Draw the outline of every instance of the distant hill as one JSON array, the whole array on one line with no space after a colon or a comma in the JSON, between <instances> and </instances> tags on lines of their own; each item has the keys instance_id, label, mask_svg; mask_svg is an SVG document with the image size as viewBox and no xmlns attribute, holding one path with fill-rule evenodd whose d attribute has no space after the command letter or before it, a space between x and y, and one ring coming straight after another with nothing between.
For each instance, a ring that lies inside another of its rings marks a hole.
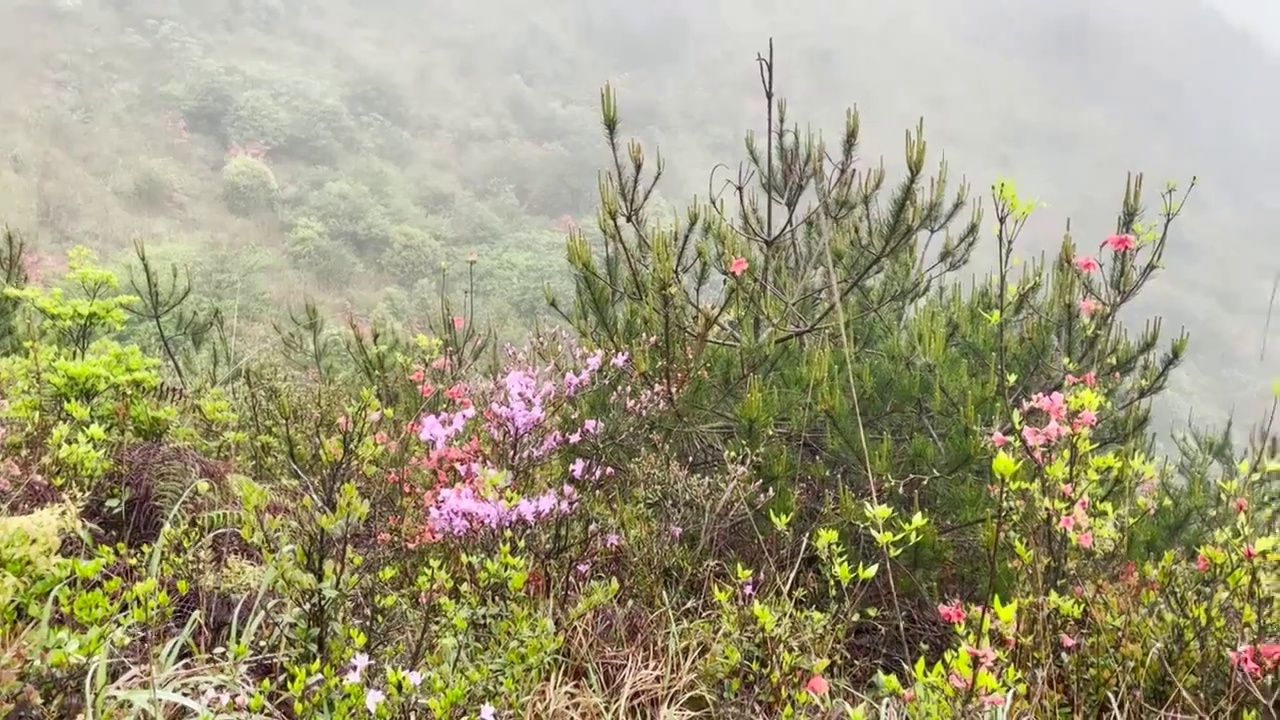
<instances>
[{"instance_id":1,"label":"distant hill","mask_svg":"<svg viewBox=\"0 0 1280 720\"><path fill-rule=\"evenodd\" d=\"M836 129L849 103L862 109L867 158L899 162L902 132L923 114L928 138L979 190L1006 174L1051 206L1028 232L1028 249L1052 249L1069 215L1082 245L1106 233L1128 170L1147 170L1151 201L1165 179L1202 178L1169 255L1169 271L1140 306L1192 331L1192 367L1177 381L1166 414L1220 414L1238 403L1251 409L1280 367L1280 321L1271 325L1272 358L1260 365L1257 355L1272 280L1280 265L1274 254L1272 174L1280 155L1273 119L1280 107L1279 63L1257 37L1197 0L1030 3L1008 0L877 2L553 0L535 5L498 0L432 2L325 0L2 0L0 4L0 150L0 211L12 223L35 230L54 248L82 240L111 253L136 235L197 266L213 301L255 303L263 312L310 290L342 305L406 315L427 312L439 261L461 268L474 253L482 305L508 330L527 326L540 312L542 280L559 282L565 217L590 225L597 170L606 157L599 139L598 88L609 79L620 89L625 128L660 148L669 164L668 200L707 193L707 172L715 162L738 162L742 130L762 123L753 58L775 36L782 93L792 100L794 120ZM225 163L236 148L252 141L271 146L264 157L277 183L273 213L235 213L228 207ZM1218 0L1225 13L1280 13L1255 2Z\"/></svg>"}]
</instances>

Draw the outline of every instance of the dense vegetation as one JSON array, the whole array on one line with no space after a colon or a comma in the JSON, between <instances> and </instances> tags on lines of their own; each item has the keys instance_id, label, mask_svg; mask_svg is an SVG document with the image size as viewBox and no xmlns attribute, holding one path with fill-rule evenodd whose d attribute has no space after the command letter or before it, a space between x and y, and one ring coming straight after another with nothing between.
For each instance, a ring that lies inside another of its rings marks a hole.
<instances>
[{"instance_id":1,"label":"dense vegetation","mask_svg":"<svg viewBox=\"0 0 1280 720\"><path fill-rule=\"evenodd\" d=\"M606 87L599 108L609 157L594 221L567 229L567 272L515 316L560 318L509 345L474 311L482 287L363 320L303 302L249 342L231 306L137 243L132 264L115 271L78 246L60 274L38 277L22 236L10 233L0 258L5 284L0 316L4 516L0 523L1 698L22 716L87 717L874 717L1275 716L1280 651L1275 510L1280 455L1270 413L1241 446L1230 432L1183 434L1174 463L1153 455L1150 408L1184 359L1188 338L1127 331L1120 315L1158 273L1191 187L1145 192L1140 175L1125 183L1111 232L1064 240L1058 254L1040 262L1022 253L1021 230L1037 208L1005 180L982 197L951 181L918 130L908 133L900 174L863 161L856 112L828 139L802 133L775 94L772 56L761 59L766 126L720 194L673 213L656 201L663 163L622 131L617 95ZM344 272L362 266L414 279L457 245L385 213L391 197L322 173L287 192L274 165L334 155L398 157L397 147L352 146L351 116L297 86L262 86L248 73L206 66L173 85L181 104L175 132L209 134L238 148L220 169L220 198L233 213L287 224L290 247ZM973 282L961 275L980 246L994 246L995 271ZM387 97L368 97L388 137L403 139Z\"/></svg>"}]
</instances>

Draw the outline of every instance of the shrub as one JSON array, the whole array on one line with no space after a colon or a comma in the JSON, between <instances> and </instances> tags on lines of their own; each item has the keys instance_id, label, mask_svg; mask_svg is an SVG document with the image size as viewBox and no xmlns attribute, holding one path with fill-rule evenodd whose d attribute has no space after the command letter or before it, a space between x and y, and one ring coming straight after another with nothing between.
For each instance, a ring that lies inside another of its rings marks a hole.
<instances>
[{"instance_id":1,"label":"shrub","mask_svg":"<svg viewBox=\"0 0 1280 720\"><path fill-rule=\"evenodd\" d=\"M363 256L376 256L385 250L391 237L392 226L385 210L377 201L372 192L363 184L342 180L326 182L323 187L307 199L306 206L310 215L323 225L330 239Z\"/></svg>"},{"instance_id":2,"label":"shrub","mask_svg":"<svg viewBox=\"0 0 1280 720\"><path fill-rule=\"evenodd\" d=\"M279 190L274 173L262 160L238 154L228 160L222 171L222 197L229 210L234 214L244 217L274 209Z\"/></svg>"},{"instance_id":3,"label":"shrub","mask_svg":"<svg viewBox=\"0 0 1280 720\"><path fill-rule=\"evenodd\" d=\"M360 269L360 262L350 248L332 239L324 225L309 218L304 218L296 222L289 234L287 247L289 255L301 268L316 275L318 279L331 283L340 283Z\"/></svg>"},{"instance_id":4,"label":"shrub","mask_svg":"<svg viewBox=\"0 0 1280 720\"><path fill-rule=\"evenodd\" d=\"M412 287L417 281L437 275L444 255L444 249L440 242L424 231L410 226L400 225L391 229L389 246L380 260L384 271L408 287Z\"/></svg>"}]
</instances>

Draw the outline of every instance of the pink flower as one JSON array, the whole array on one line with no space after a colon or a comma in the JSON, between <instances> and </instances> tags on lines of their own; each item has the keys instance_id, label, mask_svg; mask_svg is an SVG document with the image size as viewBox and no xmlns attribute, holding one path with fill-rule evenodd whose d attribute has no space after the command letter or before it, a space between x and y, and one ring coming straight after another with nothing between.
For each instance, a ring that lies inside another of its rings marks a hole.
<instances>
[{"instance_id":1,"label":"pink flower","mask_svg":"<svg viewBox=\"0 0 1280 720\"><path fill-rule=\"evenodd\" d=\"M829 683L819 674L815 674L810 678L805 687L806 690L816 695L821 695L826 694L829 690Z\"/></svg>"},{"instance_id":2,"label":"pink flower","mask_svg":"<svg viewBox=\"0 0 1280 720\"><path fill-rule=\"evenodd\" d=\"M1087 531L1077 535L1077 544L1081 547L1087 549L1092 547L1094 539L1091 531Z\"/></svg>"},{"instance_id":3,"label":"pink flower","mask_svg":"<svg viewBox=\"0 0 1280 720\"><path fill-rule=\"evenodd\" d=\"M1076 639L1065 633L1060 634L1060 644L1065 649L1072 649L1077 643Z\"/></svg>"},{"instance_id":4,"label":"pink flower","mask_svg":"<svg viewBox=\"0 0 1280 720\"><path fill-rule=\"evenodd\" d=\"M488 703L482 705L479 715L480 720L495 720L496 714L496 708Z\"/></svg>"},{"instance_id":5,"label":"pink flower","mask_svg":"<svg viewBox=\"0 0 1280 720\"><path fill-rule=\"evenodd\" d=\"M1088 410L1082 410L1077 416L1072 425L1074 429L1078 430L1084 427L1091 427L1097 424L1097 416L1095 412Z\"/></svg>"},{"instance_id":6,"label":"pink flower","mask_svg":"<svg viewBox=\"0 0 1280 720\"><path fill-rule=\"evenodd\" d=\"M407 673L407 680L411 686L416 688L420 686L423 678L420 672L415 670Z\"/></svg>"},{"instance_id":7,"label":"pink flower","mask_svg":"<svg viewBox=\"0 0 1280 720\"><path fill-rule=\"evenodd\" d=\"M1062 515L1057 526L1062 529L1069 530L1073 529L1075 524L1074 516L1070 515Z\"/></svg>"},{"instance_id":8,"label":"pink flower","mask_svg":"<svg viewBox=\"0 0 1280 720\"><path fill-rule=\"evenodd\" d=\"M985 695L980 698L980 700L984 705L996 707L1003 706L1006 701L1005 697L1000 695Z\"/></svg>"},{"instance_id":9,"label":"pink flower","mask_svg":"<svg viewBox=\"0 0 1280 720\"><path fill-rule=\"evenodd\" d=\"M991 647L977 648L968 645L965 649L970 656L978 660L980 667L990 667L995 663L998 657L994 650Z\"/></svg>"},{"instance_id":10,"label":"pink flower","mask_svg":"<svg viewBox=\"0 0 1280 720\"><path fill-rule=\"evenodd\" d=\"M1079 301L1079 310L1084 317L1089 317L1095 312L1102 308L1102 304L1094 298L1086 297Z\"/></svg>"},{"instance_id":11,"label":"pink flower","mask_svg":"<svg viewBox=\"0 0 1280 720\"><path fill-rule=\"evenodd\" d=\"M729 266L729 272L736 277L740 277L749 267L748 261L743 257L736 257Z\"/></svg>"},{"instance_id":12,"label":"pink flower","mask_svg":"<svg viewBox=\"0 0 1280 720\"><path fill-rule=\"evenodd\" d=\"M1127 234L1113 234L1106 239L1102 245L1108 247L1114 252L1124 252L1134 249L1136 241L1133 235Z\"/></svg>"},{"instance_id":13,"label":"pink flower","mask_svg":"<svg viewBox=\"0 0 1280 720\"><path fill-rule=\"evenodd\" d=\"M1210 567L1210 562L1204 554L1199 554L1197 558L1197 570L1202 573L1207 572Z\"/></svg>"},{"instance_id":14,"label":"pink flower","mask_svg":"<svg viewBox=\"0 0 1280 720\"><path fill-rule=\"evenodd\" d=\"M1246 498L1242 497L1237 497L1233 502L1233 507L1237 513L1243 513L1247 510L1248 502Z\"/></svg>"},{"instance_id":15,"label":"pink flower","mask_svg":"<svg viewBox=\"0 0 1280 720\"><path fill-rule=\"evenodd\" d=\"M1096 259L1090 256L1077 256L1074 262L1076 268L1083 272L1094 272L1100 270L1100 264Z\"/></svg>"},{"instance_id":16,"label":"pink flower","mask_svg":"<svg viewBox=\"0 0 1280 720\"><path fill-rule=\"evenodd\" d=\"M1246 545L1243 550L1243 554L1246 560L1252 561L1257 556L1257 552L1253 545Z\"/></svg>"},{"instance_id":17,"label":"pink flower","mask_svg":"<svg viewBox=\"0 0 1280 720\"><path fill-rule=\"evenodd\" d=\"M995 431L990 437L991 441L995 447L1001 447L1008 443L1009 438L999 431Z\"/></svg>"},{"instance_id":18,"label":"pink flower","mask_svg":"<svg viewBox=\"0 0 1280 720\"><path fill-rule=\"evenodd\" d=\"M964 622L966 615L958 599L949 604L939 604L938 609L940 617L945 621L952 624L959 624Z\"/></svg>"},{"instance_id":19,"label":"pink flower","mask_svg":"<svg viewBox=\"0 0 1280 720\"><path fill-rule=\"evenodd\" d=\"M454 316L452 319L452 323L454 328L459 330L464 328L465 324L465 319L460 316Z\"/></svg>"},{"instance_id":20,"label":"pink flower","mask_svg":"<svg viewBox=\"0 0 1280 720\"><path fill-rule=\"evenodd\" d=\"M385 695L382 691L375 689L371 689L367 691L365 699L365 706L370 714L375 714L379 705L385 700Z\"/></svg>"},{"instance_id":21,"label":"pink flower","mask_svg":"<svg viewBox=\"0 0 1280 720\"><path fill-rule=\"evenodd\" d=\"M608 534L605 539L605 545L609 548L617 548L621 541L619 535L614 533Z\"/></svg>"},{"instance_id":22,"label":"pink flower","mask_svg":"<svg viewBox=\"0 0 1280 720\"><path fill-rule=\"evenodd\" d=\"M916 695L914 690L907 689L902 694L902 698L903 702L909 704L915 701Z\"/></svg>"},{"instance_id":23,"label":"pink flower","mask_svg":"<svg viewBox=\"0 0 1280 720\"><path fill-rule=\"evenodd\" d=\"M964 690L968 689L970 685L969 680L954 670L949 673L948 680L951 685L957 689Z\"/></svg>"}]
</instances>

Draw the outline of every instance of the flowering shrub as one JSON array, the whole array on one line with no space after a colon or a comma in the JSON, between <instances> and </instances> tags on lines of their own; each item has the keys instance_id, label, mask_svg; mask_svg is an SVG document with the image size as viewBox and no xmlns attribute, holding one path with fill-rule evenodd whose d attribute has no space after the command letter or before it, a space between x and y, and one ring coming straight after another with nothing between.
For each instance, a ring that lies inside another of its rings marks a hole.
<instances>
[{"instance_id":1,"label":"flowering shrub","mask_svg":"<svg viewBox=\"0 0 1280 720\"><path fill-rule=\"evenodd\" d=\"M924 143L908 141L909 181L881 204L878 182L858 180L856 122L850 122L839 158L788 134L773 158L752 151L778 219L743 191L738 219L717 205L691 208L686 225L666 228L645 215L644 151L619 152L616 106L604 94L605 127L617 161L603 187L597 246L576 226L568 248L577 292L565 316L577 334L539 329L524 349L498 349L471 297L457 310L444 292L428 337L374 320L332 329L314 303L276 328L284 362L240 355L217 327L181 354L172 349L196 327L154 292L120 293L117 280L77 250L60 287L28 288L21 272L6 272L6 354L0 360L0 712L101 717L373 718L844 717L1268 716L1280 684L1275 480L1280 474L1280 440L1204 460L1188 450L1176 471L1149 450L1149 402L1181 359L1185 338L1157 354L1158 332L1129 338L1116 317L1158 267L1179 202L1167 191L1161 223L1142 223L1138 180L1129 185L1118 225L1089 256L1067 241L1057 262L1011 277L1018 234L1033 209L1004 182L994 189L999 266L986 284L941 286L977 243L977 219L944 233L966 200L923 191ZM362 247L390 227L365 189L328 185L342 212L316 212L315 229ZM947 236L932 266L913 242L923 232ZM12 250L0 268L21 267Z\"/></svg>"}]
</instances>

